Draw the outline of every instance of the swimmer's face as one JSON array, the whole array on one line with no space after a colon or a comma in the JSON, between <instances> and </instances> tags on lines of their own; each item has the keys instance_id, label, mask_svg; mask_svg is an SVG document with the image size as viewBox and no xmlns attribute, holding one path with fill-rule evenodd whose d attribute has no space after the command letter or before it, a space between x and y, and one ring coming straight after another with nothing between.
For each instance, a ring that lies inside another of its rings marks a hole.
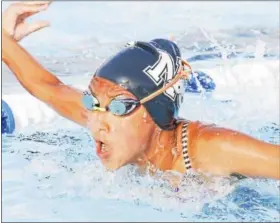
<instances>
[{"instance_id":1,"label":"swimmer's face","mask_svg":"<svg viewBox=\"0 0 280 223\"><path fill-rule=\"evenodd\" d=\"M102 161L105 167L113 170L121 167L127 164L135 162L140 155L149 147L150 140L156 128L156 125L146 110L144 106L141 105L127 115L123 116L117 116L108 111L104 112L98 111L89 111L88 126L96 143L96 150L97 154ZM137 99L134 95L127 91L123 88L105 79L98 77L94 77L91 82L90 87L91 91L100 103L99 107L106 107L110 102L113 99L117 96L121 96L122 98Z\"/></svg>"}]
</instances>

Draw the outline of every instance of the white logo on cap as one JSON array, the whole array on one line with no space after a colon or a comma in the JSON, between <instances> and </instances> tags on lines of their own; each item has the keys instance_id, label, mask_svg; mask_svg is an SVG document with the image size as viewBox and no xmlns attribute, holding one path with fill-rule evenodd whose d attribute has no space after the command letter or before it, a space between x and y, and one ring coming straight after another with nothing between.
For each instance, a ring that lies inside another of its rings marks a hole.
<instances>
[{"instance_id":1,"label":"white logo on cap","mask_svg":"<svg viewBox=\"0 0 280 223\"><path fill-rule=\"evenodd\" d=\"M173 79L173 75L174 77L177 72L180 66L179 61L180 63L180 59L181 58L177 57L175 65L174 62L171 56L171 55L164 51L158 49L158 50L160 54L159 58L154 65L150 66L150 65L146 67L143 71L158 87L163 81L165 86L169 81ZM177 96L181 92L177 89L180 89L179 85L180 85L179 81L174 85L166 90L166 91L163 93L173 101L175 101Z\"/></svg>"}]
</instances>

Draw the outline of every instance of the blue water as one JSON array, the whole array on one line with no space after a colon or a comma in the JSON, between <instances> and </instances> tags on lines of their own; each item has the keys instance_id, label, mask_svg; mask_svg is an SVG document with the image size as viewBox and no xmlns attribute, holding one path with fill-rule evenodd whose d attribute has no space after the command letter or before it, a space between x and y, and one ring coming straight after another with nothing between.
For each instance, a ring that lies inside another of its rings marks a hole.
<instances>
[{"instance_id":1,"label":"blue water","mask_svg":"<svg viewBox=\"0 0 280 223\"><path fill-rule=\"evenodd\" d=\"M241 131L268 142L280 145L279 94L279 2L175 2L68 2L54 2L48 11L33 18L51 20L51 27L33 34L20 43L29 51L48 69L59 76L62 80L81 89L85 88L96 67L106 58L121 48L128 41L138 39L147 40L152 38L174 36L185 58L189 59L195 69L205 72L213 78L216 84L216 90L212 93L203 92L199 94L188 93L180 111L181 115L187 119L214 123ZM96 156L94 143L88 131L60 117L31 97L19 85L7 68L3 65L3 98L17 107L17 131L12 135L2 135L2 212L4 221L172 221L279 221L280 207L280 182L276 180L256 179L247 179L238 181L233 177L208 177L190 173L177 194L159 175L154 178L146 175L141 175L135 167L127 166L115 172L109 172L105 170ZM3 9L11 3L3 2Z\"/></svg>"}]
</instances>

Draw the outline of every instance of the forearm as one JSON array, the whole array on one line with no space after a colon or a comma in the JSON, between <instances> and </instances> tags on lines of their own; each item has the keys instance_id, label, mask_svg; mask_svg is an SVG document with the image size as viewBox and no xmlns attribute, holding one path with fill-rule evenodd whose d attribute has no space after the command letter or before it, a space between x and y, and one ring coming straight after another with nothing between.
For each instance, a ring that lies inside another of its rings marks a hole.
<instances>
[{"instance_id":1,"label":"forearm","mask_svg":"<svg viewBox=\"0 0 280 223\"><path fill-rule=\"evenodd\" d=\"M35 96L42 95L46 95L39 92L45 89L41 86L48 85L58 85L62 82L55 76L42 67L35 59L14 40L2 29L2 59L5 63L15 75L18 80L31 94Z\"/></svg>"}]
</instances>

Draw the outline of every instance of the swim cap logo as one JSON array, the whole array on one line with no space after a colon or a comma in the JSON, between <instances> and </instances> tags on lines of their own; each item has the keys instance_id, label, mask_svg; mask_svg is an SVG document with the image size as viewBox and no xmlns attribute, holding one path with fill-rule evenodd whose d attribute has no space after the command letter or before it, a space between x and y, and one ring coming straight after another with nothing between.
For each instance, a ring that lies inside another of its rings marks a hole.
<instances>
[{"instance_id":1,"label":"swim cap logo","mask_svg":"<svg viewBox=\"0 0 280 223\"><path fill-rule=\"evenodd\" d=\"M163 81L165 86L169 81L171 81L179 69L180 63L179 64L180 58L177 57L176 64L174 62L172 58L169 54L164 51L158 49L160 55L158 60L154 65L150 66L150 65L146 67L143 71L158 87ZM180 92L178 92L177 82L175 85L167 89L164 93L167 97L168 97L173 101L175 101L177 96Z\"/></svg>"}]
</instances>

